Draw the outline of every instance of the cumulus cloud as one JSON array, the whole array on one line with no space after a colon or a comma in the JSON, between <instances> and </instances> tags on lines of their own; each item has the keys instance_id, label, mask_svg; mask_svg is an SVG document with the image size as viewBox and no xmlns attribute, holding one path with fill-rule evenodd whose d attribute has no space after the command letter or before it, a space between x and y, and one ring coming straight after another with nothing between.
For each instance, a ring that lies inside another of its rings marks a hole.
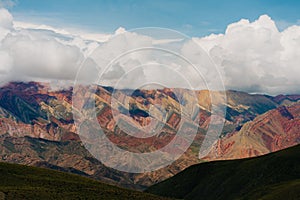
<instances>
[{"instance_id":1,"label":"cumulus cloud","mask_svg":"<svg viewBox=\"0 0 300 200\"><path fill-rule=\"evenodd\" d=\"M19 35L8 35L2 42L2 47L14 60L12 68L12 72L15 76L16 79L21 79L25 75L30 77L58 79L74 79L76 71L76 66L78 66L83 58L80 51L77 47L66 45L64 45L53 39L46 40L38 37L31 37L28 35L17 34Z\"/></svg>"},{"instance_id":2,"label":"cumulus cloud","mask_svg":"<svg viewBox=\"0 0 300 200\"><path fill-rule=\"evenodd\" d=\"M229 25L226 30L225 34L213 35L202 38L194 38L210 55L217 65L225 71L225 86L229 89L243 90L249 92L256 92L273 94L284 93L299 93L300 79L299 80L300 68L299 64L300 62L300 26L292 26L281 32L277 29L274 21L267 15L263 15L253 22L243 19L238 22Z\"/></svg>"},{"instance_id":3,"label":"cumulus cloud","mask_svg":"<svg viewBox=\"0 0 300 200\"><path fill-rule=\"evenodd\" d=\"M29 23L14 21L12 16L6 9L2 8L0 12L0 83L4 84L9 81L40 81L55 82L59 81L61 84L63 79L69 85L70 81L74 81L78 68L88 54L98 47L100 42L98 41L103 41L110 37L110 35L100 34L95 34L80 32L71 33L62 29L58 29L44 25L37 25Z\"/></svg>"},{"instance_id":4,"label":"cumulus cloud","mask_svg":"<svg viewBox=\"0 0 300 200\"><path fill-rule=\"evenodd\" d=\"M35 24L26 22L18 21L14 21L14 28L17 30L21 30L23 29L40 31L45 30L58 34L71 37L79 37L85 40L99 42L104 42L108 40L112 35L112 34L97 33L85 32L81 30L73 29L67 30L59 28L55 28L47 25L42 24ZM120 32L120 29L119 29L115 31L117 32L116 33Z\"/></svg>"},{"instance_id":5,"label":"cumulus cloud","mask_svg":"<svg viewBox=\"0 0 300 200\"><path fill-rule=\"evenodd\" d=\"M12 28L13 17L12 16L6 9L0 8L0 41L5 37Z\"/></svg>"},{"instance_id":6,"label":"cumulus cloud","mask_svg":"<svg viewBox=\"0 0 300 200\"><path fill-rule=\"evenodd\" d=\"M228 26L224 34L213 34L206 37L189 39L175 35L167 35L159 36L159 30L152 35L142 31L127 32L124 28L120 27L115 33L109 34L88 33L78 30L68 30L55 28L45 25L40 25L24 22L14 21L12 15L5 9L0 9L0 76L1 82L30 80L49 81L61 84L65 82L71 83L75 79L78 69L81 73L78 79L93 83L102 73L102 80L97 83L114 86L122 78L126 88L131 87L135 88L141 81L148 82L162 80L170 87L191 87L197 89L203 89L207 87L214 89L222 88L214 81L218 75L222 74L226 88L245 91L274 94L283 93L300 93L300 80L298 76L300 72L300 26L290 26L282 31L278 30L274 21L267 15L261 16L253 22L243 19ZM141 47L156 47L155 51L147 49L141 49ZM168 49L168 51L162 51L157 49ZM142 67L146 65L155 67ZM183 58L188 58L188 63ZM177 52L177 55L170 52ZM183 77L182 81L178 80Z\"/></svg>"},{"instance_id":7,"label":"cumulus cloud","mask_svg":"<svg viewBox=\"0 0 300 200\"><path fill-rule=\"evenodd\" d=\"M200 60L202 55L206 53L198 47L199 46L188 38L176 32L165 29L156 29L146 28L144 29L138 29L133 32L124 32L124 30L120 29L116 31L116 35L109 40L98 47L90 57L97 64L100 77L97 83L103 85L108 85L119 88L134 88L145 87L146 84L148 88L159 86L164 87L175 87L196 89L200 87L199 80L199 76L193 68L191 64L187 62L184 58L190 58L193 52L200 53ZM185 43L194 43L197 48L191 49L194 51L183 55L182 49ZM206 86L205 85L202 80L202 86ZM81 71L85 74L84 69Z\"/></svg>"},{"instance_id":8,"label":"cumulus cloud","mask_svg":"<svg viewBox=\"0 0 300 200\"><path fill-rule=\"evenodd\" d=\"M299 77L300 71L300 52L299 48L300 44L300 26L295 25L289 27L282 31L279 31L274 21L268 15L262 15L256 20L252 22L246 19L241 20L228 26L224 34L217 35L213 34L209 36L201 38L194 38L191 40L184 40L176 38L165 38L162 40L147 36L138 34L130 33L121 34L120 36L108 41L97 50L96 57L97 62L103 62L105 58L112 59L124 52L134 48L143 46L168 47L167 49L179 49L180 55L188 59L198 69L194 71L176 57L172 56L164 56L164 52L158 52L159 56L152 52L149 54L138 52L133 53L120 61L123 70L115 68L118 72L111 71L110 75L113 73L117 74L130 71L129 66L147 65L153 61L177 68L179 73L187 78L192 86L192 88L201 89L209 88L218 90L223 87L220 82L215 79L220 73L223 78L226 89L231 89L257 93L279 94L280 93L300 93L300 81ZM168 73L167 69L162 67L159 74L155 69L152 73L149 69L143 73L146 82L154 77L164 79ZM171 87L186 87L188 86L173 76L167 76ZM206 54L199 50L199 45L208 53ZM213 61L218 70L213 69L211 61ZM200 77L195 73L200 72ZM102 63L98 66L105 66ZM133 60L136 64L132 64Z\"/></svg>"}]
</instances>

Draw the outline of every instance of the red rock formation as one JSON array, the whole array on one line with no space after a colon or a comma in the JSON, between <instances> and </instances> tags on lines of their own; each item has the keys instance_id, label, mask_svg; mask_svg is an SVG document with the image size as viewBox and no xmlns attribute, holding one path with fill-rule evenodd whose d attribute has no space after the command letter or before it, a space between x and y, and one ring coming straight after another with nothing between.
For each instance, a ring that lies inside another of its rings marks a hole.
<instances>
[{"instance_id":1,"label":"red rock formation","mask_svg":"<svg viewBox=\"0 0 300 200\"><path fill-rule=\"evenodd\" d=\"M112 88L96 86L95 102L98 121L108 138L121 148L134 152L151 152L166 146L175 136L182 121L186 124L180 128L187 133L198 132L192 146L178 161L166 168L152 173L140 174L130 177L134 182L144 185L148 185L171 176L191 165L199 162L198 155L199 149L211 121L211 95L218 102L223 102L223 97L219 92L195 91L199 110L190 117L179 109L187 102L194 102L194 97L187 91L180 89L181 96L175 97L174 89L150 90L142 90L135 92L129 96L128 91L116 90L112 97ZM32 145L41 143L55 153L59 150L61 145L79 143L80 138L77 134L73 119L72 104L72 89L60 91L52 91L48 84L28 83L11 83L0 89L0 136L3 145L0 149L1 154L7 161L33 165L35 163L46 162L50 164L65 167L73 167L88 174L100 173L91 158L86 159L85 155L77 156L84 151L82 146L78 152L69 152L67 156L65 151L74 148L69 147L54 155L48 154L46 159L41 161L42 154L39 148L34 149ZM207 157L207 160L240 158L259 155L274 151L299 143L299 133L300 127L299 122L300 108L299 103L294 103L299 99L297 95L272 98L264 95L252 95L245 93L233 91L227 91L227 102L228 110L223 133L224 137L216 143L213 149ZM118 127L116 121L113 117L112 109L118 114L124 116L124 123L132 125L135 129L141 126L148 126L153 118L165 125L157 135L144 139L136 138L127 134ZM81 108L90 94L85 94L86 88L82 87L77 92L82 97L77 99L75 110ZM37 140L33 143L24 140L24 136L55 141L54 143ZM257 116L284 103L295 104L290 107L283 107L271 111L265 115ZM159 109L154 109L154 115L147 114L151 108L158 104L165 110L166 115ZM118 105L124 109L123 111L111 107L112 98L117 98ZM130 111L129 103L136 106L137 111L125 116L125 113ZM11 150L9 144L18 149L18 154ZM111 172L106 171L105 177L110 177ZM7 135L13 136L9 140L4 140ZM185 142L183 137L179 142ZM254 121L248 122L256 117ZM196 127L198 122L200 128ZM219 121L224 120L219 117ZM129 120L134 122L129 124ZM21 150L26 150L24 154ZM122 174L123 178L127 175Z\"/></svg>"},{"instance_id":2,"label":"red rock formation","mask_svg":"<svg viewBox=\"0 0 300 200\"><path fill-rule=\"evenodd\" d=\"M211 151L205 158L206 160L235 159L257 156L280 150L300 143L300 103L296 103L288 107L282 106L255 118L252 122L249 122L239 131L220 139L216 145L214 145Z\"/></svg>"}]
</instances>

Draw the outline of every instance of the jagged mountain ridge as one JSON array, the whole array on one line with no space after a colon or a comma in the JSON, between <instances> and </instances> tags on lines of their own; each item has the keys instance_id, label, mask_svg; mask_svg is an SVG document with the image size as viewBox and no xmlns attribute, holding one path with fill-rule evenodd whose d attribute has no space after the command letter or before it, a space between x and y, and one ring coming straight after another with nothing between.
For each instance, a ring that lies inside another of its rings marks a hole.
<instances>
[{"instance_id":1,"label":"jagged mountain ridge","mask_svg":"<svg viewBox=\"0 0 300 200\"><path fill-rule=\"evenodd\" d=\"M52 91L49 85L32 82L27 83L13 82L0 89L1 104L0 109L1 158L3 161L23 164L65 169L101 180L116 182L124 186L142 188L170 177L191 165L201 162L198 158L199 149L210 120L210 100L208 91L196 91L199 109L195 119L199 119L199 126L198 133L193 144L181 158L170 166L152 173L138 174L130 174L118 172L107 168L93 159L81 144L74 125L72 110L72 89L59 91ZM152 116L146 114L150 105L160 103L169 108L167 122L162 134L151 139L142 140L135 140L117 128L113 119L110 103L113 88L98 86L96 94L97 118L110 140L121 147L131 151L142 152L160 148L170 141L177 129L178 122L182 116L178 113L179 101L188 101L189 96L175 98L172 89L155 90L137 90L130 96L126 96L130 92L121 90L117 93L124 99L130 99L131 107L122 103L123 108L129 110L130 116L139 125L147 125ZM300 95L273 97L265 95L251 95L243 92L227 91L227 112L225 124L223 131L223 136L234 134L240 130L245 123L270 110L281 106L281 103L292 104L300 100ZM65 149L74 149L67 153ZM22 106L17 105L20 101ZM28 138L35 138L34 141Z\"/></svg>"},{"instance_id":2,"label":"jagged mountain ridge","mask_svg":"<svg viewBox=\"0 0 300 200\"><path fill-rule=\"evenodd\" d=\"M210 160L225 160L232 159L253 157L284 149L288 147L296 145L300 143L300 103L295 103L289 106L281 106L257 117L252 121L246 123L239 131L229 134L218 141L213 147L209 154L205 159Z\"/></svg>"}]
</instances>

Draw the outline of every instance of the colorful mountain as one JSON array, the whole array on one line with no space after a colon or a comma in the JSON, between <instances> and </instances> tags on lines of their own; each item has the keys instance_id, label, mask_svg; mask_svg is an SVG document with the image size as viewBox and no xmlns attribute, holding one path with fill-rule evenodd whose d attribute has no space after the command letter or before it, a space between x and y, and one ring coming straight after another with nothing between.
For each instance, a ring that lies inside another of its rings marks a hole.
<instances>
[{"instance_id":1,"label":"colorful mountain","mask_svg":"<svg viewBox=\"0 0 300 200\"><path fill-rule=\"evenodd\" d=\"M176 161L168 167L152 172L137 174L124 173L106 167L92 156L83 146L77 133L74 123L72 105L72 88L58 91L52 90L49 84L32 82L25 83L21 82L12 82L0 88L0 161L37 166L67 171L127 187L141 189L170 177L190 166L204 161L198 158L199 150L211 119L211 107L210 94L217 98L221 98L221 93L205 91L194 91L197 98L196 104L199 109L192 120L188 119L185 114L180 112L180 107L188 102L194 101L193 97L189 96L190 92L180 88L182 96L174 96L174 89L146 90L115 90L109 87L96 86L95 101L98 121L108 138L118 146L129 151L138 152L152 151L166 145L177 133L179 120L183 120L187 124L185 132L197 129L197 135L191 147ZM205 159L210 160L226 158L227 152L222 150L232 141L226 138L234 138L239 143L241 132L246 132L253 122L258 129L263 129L264 123L255 122L264 116L268 118L274 117L272 113L268 115L268 111L275 112L283 108L290 109L287 105L296 106L300 95L281 95L276 97L235 91L227 91L225 123L219 143L225 145L214 146L211 151ZM299 143L299 134L295 133L298 127L292 128L297 120L297 109L288 112L296 119L289 119L285 117L272 118L271 122L280 126L281 122L274 122L278 119L285 123L284 127L270 139L266 136L251 139L253 149L249 149L245 151L257 152L245 154L237 153L231 158L239 158L260 155ZM128 135L116 126L116 122L112 115L112 111L124 115L128 113L127 118L122 118L124 124L134 129L138 126L145 126L154 118L165 125L157 136L141 140ZM159 109L154 110L155 115L149 115L149 110L156 103L168 109L163 120L157 116L164 116ZM112 92L118 97L119 110L111 107ZM288 129L290 142L284 140ZM280 145L275 149L273 138ZM127 121L132 119L134 123ZM263 143L265 140L270 142Z\"/></svg>"},{"instance_id":2,"label":"colorful mountain","mask_svg":"<svg viewBox=\"0 0 300 200\"><path fill-rule=\"evenodd\" d=\"M213 147L209 154L205 159L210 160L224 160L241 158L254 157L287 148L296 145L300 143L300 103L295 103L289 106L281 106L257 117L255 119L244 124L240 131L229 134L218 141Z\"/></svg>"}]
</instances>

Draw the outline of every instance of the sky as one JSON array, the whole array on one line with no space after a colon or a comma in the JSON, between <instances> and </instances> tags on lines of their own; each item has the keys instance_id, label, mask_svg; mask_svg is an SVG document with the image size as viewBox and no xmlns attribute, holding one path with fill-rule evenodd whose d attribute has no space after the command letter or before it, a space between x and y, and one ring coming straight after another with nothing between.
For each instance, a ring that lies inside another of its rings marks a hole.
<instances>
[{"instance_id":1,"label":"sky","mask_svg":"<svg viewBox=\"0 0 300 200\"><path fill-rule=\"evenodd\" d=\"M19 21L27 21L46 24L58 27L65 27L85 29L89 31L107 33L111 33L121 26L127 29L143 27L161 27L174 29L191 36L204 36L213 33L220 33L224 32L228 24L235 22L243 18L248 19L253 21L261 15L266 14L272 18L281 30L292 24L300 24L299 10L300 6L300 1L296 0L211 0L204 1L198 0L189 0L185 1L179 0L94 0L45 0L41 1L35 0L18 0L8 6L15 19Z\"/></svg>"},{"instance_id":2,"label":"sky","mask_svg":"<svg viewBox=\"0 0 300 200\"><path fill-rule=\"evenodd\" d=\"M47 0L43 1L25 0L0 0L0 85L12 81L43 81L50 82L58 88L70 87L77 80L87 83L95 83L99 78L99 74L103 74L100 84L115 87L135 88L148 81L162 82L169 87L192 87L189 89L212 89L216 90L227 89L238 90L253 93L261 93L274 95L281 94L300 94L300 48L300 1L284 0L235 0L219 1L215 0L203 1L167 1L161 0L119 1ZM159 27L173 29L177 32L166 29L136 29L133 33L127 30L141 27ZM149 51L137 50L145 47L155 49L164 49L169 51L153 50ZM154 68L144 66L151 66L156 62ZM168 51L176 52L171 55Z\"/></svg>"}]
</instances>

